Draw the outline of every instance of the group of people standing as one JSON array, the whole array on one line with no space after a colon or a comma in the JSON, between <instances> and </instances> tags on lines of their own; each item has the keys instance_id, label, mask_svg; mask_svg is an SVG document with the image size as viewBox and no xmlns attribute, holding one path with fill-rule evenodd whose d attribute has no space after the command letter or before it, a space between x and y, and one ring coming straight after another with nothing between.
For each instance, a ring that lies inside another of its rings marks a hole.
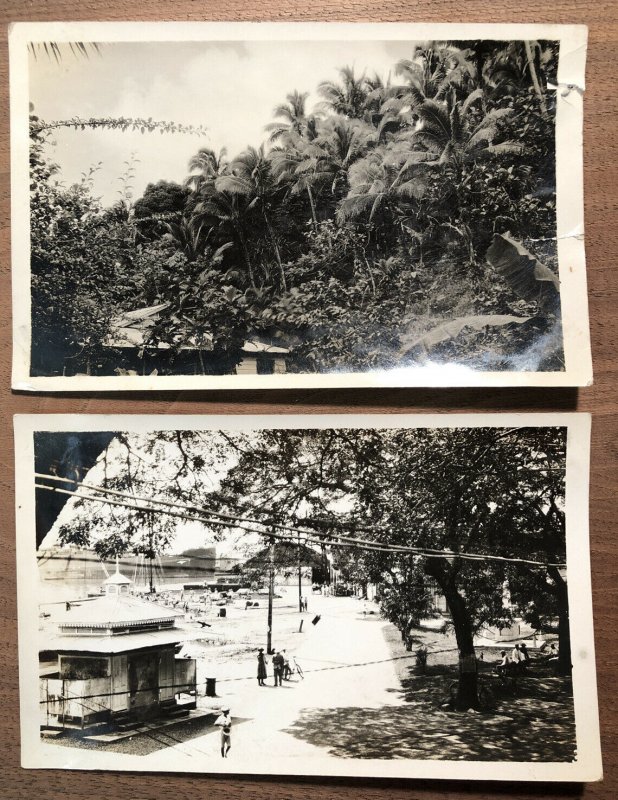
<instances>
[{"instance_id":1,"label":"group of people standing","mask_svg":"<svg viewBox=\"0 0 618 800\"><path fill-rule=\"evenodd\" d=\"M272 659L274 682L274 686L281 686L283 680L289 680L294 670L302 677L302 671L292 655L291 659L287 655L285 650L275 652ZM259 648L257 658L257 678L259 686L267 686L265 682L268 676L267 671L267 663L263 648Z\"/></svg>"}]
</instances>

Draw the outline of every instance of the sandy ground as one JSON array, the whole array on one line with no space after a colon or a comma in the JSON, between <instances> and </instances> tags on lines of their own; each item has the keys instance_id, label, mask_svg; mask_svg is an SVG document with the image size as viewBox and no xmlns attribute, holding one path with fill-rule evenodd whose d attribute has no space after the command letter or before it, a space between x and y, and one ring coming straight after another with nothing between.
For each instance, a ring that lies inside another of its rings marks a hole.
<instances>
[{"instance_id":1,"label":"sandy ground","mask_svg":"<svg viewBox=\"0 0 618 800\"><path fill-rule=\"evenodd\" d=\"M485 714L444 710L445 691L456 676L456 653L452 636L428 632L418 634L431 650L427 675L416 674L413 654L403 650L398 632L376 613L376 606L354 598L309 596L309 613L299 614L291 596L276 601L272 644L294 656L303 669L304 679L297 675L275 689L270 662L266 687L257 684L257 647L265 645L266 607L245 612L244 607L230 607L225 620L212 620L212 631L226 632L223 645L191 646L199 658L198 675L202 693L197 703L201 710L212 710L212 715L106 746L106 752L141 756L140 769L158 769L161 757L176 754L179 767L185 761L220 759L220 733L213 723L220 708L230 707L233 723L229 768L233 769L233 760L270 756L293 759L323 757L391 759L450 759L536 761L570 761L574 756L574 721L568 683L541 673L521 681L517 696L499 697L495 708ZM79 740L61 740L50 741L50 746L63 748L76 747L99 750L101 746ZM217 698L204 697L204 678L217 678ZM321 618L315 626L310 623L317 614Z\"/></svg>"}]
</instances>

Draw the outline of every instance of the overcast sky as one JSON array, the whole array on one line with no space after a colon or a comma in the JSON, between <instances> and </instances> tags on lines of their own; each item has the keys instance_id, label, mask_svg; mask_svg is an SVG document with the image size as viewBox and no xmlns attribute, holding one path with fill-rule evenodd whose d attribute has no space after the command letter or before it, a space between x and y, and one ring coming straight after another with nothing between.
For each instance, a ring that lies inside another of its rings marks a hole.
<instances>
[{"instance_id":1,"label":"overcast sky","mask_svg":"<svg viewBox=\"0 0 618 800\"><path fill-rule=\"evenodd\" d=\"M120 180L133 151L139 159L134 184L134 199L141 195L147 183L163 179L182 182L186 176L188 159L201 147L226 148L231 157L250 144L256 146L264 140L264 126L272 120L272 110L291 90L310 92L309 107L319 99L315 90L320 80L337 80L337 67L353 65L358 73L377 73L385 79L398 59L412 56L412 42L315 42L203 42L102 44L100 56L93 54L89 59L75 58L67 48L60 63L41 54L30 62L30 91L36 114L47 121L81 117L142 117L207 127L206 138L184 135L145 134L115 131L75 131L61 129L53 133L55 145L48 148L49 155L60 165L62 180L68 185L79 180L82 173L101 160L103 166L96 176L95 191L107 205L119 199Z\"/></svg>"}]
</instances>

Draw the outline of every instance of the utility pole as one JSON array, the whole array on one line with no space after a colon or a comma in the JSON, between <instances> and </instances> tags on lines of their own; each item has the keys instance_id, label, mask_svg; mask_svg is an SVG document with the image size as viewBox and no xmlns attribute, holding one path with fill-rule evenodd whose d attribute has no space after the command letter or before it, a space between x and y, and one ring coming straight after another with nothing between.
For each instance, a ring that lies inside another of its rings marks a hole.
<instances>
[{"instance_id":1,"label":"utility pole","mask_svg":"<svg viewBox=\"0 0 618 800\"><path fill-rule=\"evenodd\" d=\"M302 599L302 571L301 556L301 552L300 531L298 534L298 590L299 612L302 612L303 608Z\"/></svg>"},{"instance_id":2,"label":"utility pole","mask_svg":"<svg viewBox=\"0 0 618 800\"><path fill-rule=\"evenodd\" d=\"M272 641L273 604L275 571L275 542L274 538L270 538L269 580L268 611L267 626L267 654L273 654Z\"/></svg>"},{"instance_id":3,"label":"utility pole","mask_svg":"<svg viewBox=\"0 0 618 800\"><path fill-rule=\"evenodd\" d=\"M154 529L153 511L148 516L149 546L149 591L152 595L155 591L154 580Z\"/></svg>"},{"instance_id":4,"label":"utility pole","mask_svg":"<svg viewBox=\"0 0 618 800\"><path fill-rule=\"evenodd\" d=\"M323 584L324 587L323 592L330 584L330 575L325 545L324 543L321 544L322 560Z\"/></svg>"}]
</instances>

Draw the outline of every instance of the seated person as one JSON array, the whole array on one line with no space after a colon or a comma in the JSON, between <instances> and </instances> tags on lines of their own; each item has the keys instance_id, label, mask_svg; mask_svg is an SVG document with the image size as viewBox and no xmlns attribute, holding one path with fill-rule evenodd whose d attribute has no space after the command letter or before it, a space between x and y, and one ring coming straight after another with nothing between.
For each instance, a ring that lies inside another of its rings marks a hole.
<instances>
[{"instance_id":1,"label":"seated person","mask_svg":"<svg viewBox=\"0 0 618 800\"><path fill-rule=\"evenodd\" d=\"M501 661L497 664L496 669L497 673L501 676L505 676L509 673L512 663L506 651L502 649L501 654Z\"/></svg>"}]
</instances>

